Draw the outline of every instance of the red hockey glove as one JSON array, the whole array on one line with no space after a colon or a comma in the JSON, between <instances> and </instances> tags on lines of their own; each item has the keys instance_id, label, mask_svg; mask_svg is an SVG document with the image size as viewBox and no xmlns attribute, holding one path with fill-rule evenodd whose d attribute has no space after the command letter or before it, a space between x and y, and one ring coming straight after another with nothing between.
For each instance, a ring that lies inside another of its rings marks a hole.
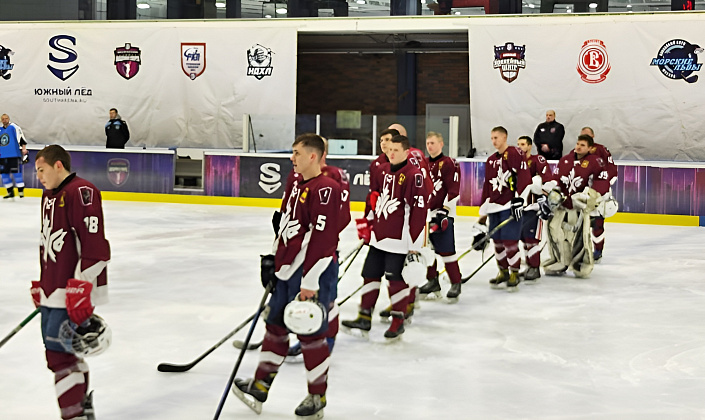
<instances>
[{"instance_id":1,"label":"red hockey glove","mask_svg":"<svg viewBox=\"0 0 705 420\"><path fill-rule=\"evenodd\" d=\"M374 191L370 193L370 205L373 212L375 211L377 201L380 196L380 193L376 191Z\"/></svg>"},{"instance_id":2,"label":"red hockey glove","mask_svg":"<svg viewBox=\"0 0 705 420\"><path fill-rule=\"evenodd\" d=\"M363 240L365 244L369 244L371 237L371 233L370 224L367 218L357 218L356 223L357 231L359 239Z\"/></svg>"},{"instance_id":3,"label":"red hockey glove","mask_svg":"<svg viewBox=\"0 0 705 420\"><path fill-rule=\"evenodd\" d=\"M38 281L31 281L31 286L30 291L35 308L39 308L41 301L41 289L40 282Z\"/></svg>"},{"instance_id":4,"label":"red hockey glove","mask_svg":"<svg viewBox=\"0 0 705 420\"><path fill-rule=\"evenodd\" d=\"M76 279L69 279L67 283L66 292L66 304L68 315L71 321L79 325L80 325L92 315L94 308L91 302L90 295L93 286L91 282L84 281Z\"/></svg>"}]
</instances>

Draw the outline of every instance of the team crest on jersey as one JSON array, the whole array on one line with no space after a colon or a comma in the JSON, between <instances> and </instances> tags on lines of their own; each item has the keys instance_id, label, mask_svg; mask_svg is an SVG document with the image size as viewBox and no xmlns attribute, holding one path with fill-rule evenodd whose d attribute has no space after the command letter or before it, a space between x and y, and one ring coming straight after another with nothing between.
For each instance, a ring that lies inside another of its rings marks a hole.
<instances>
[{"instance_id":1,"label":"team crest on jersey","mask_svg":"<svg viewBox=\"0 0 705 420\"><path fill-rule=\"evenodd\" d=\"M305 203L309 190L309 189L307 186L304 191L301 194L299 198L299 202L303 204L304 203Z\"/></svg>"},{"instance_id":2,"label":"team crest on jersey","mask_svg":"<svg viewBox=\"0 0 705 420\"><path fill-rule=\"evenodd\" d=\"M1 45L0 46L0 76L5 80L9 80L12 76L10 72L14 66L10 61L10 56L15 54L12 50Z\"/></svg>"},{"instance_id":3,"label":"team crest on jersey","mask_svg":"<svg viewBox=\"0 0 705 420\"><path fill-rule=\"evenodd\" d=\"M83 206L88 206L92 205L93 201L93 189L87 186L81 186L80 188L79 186L79 191L81 198L81 202Z\"/></svg>"},{"instance_id":4,"label":"team crest on jersey","mask_svg":"<svg viewBox=\"0 0 705 420\"><path fill-rule=\"evenodd\" d=\"M404 174L402 174L404 173L400 174L398 184L401 185L404 183L405 179L406 178Z\"/></svg>"},{"instance_id":5,"label":"team crest on jersey","mask_svg":"<svg viewBox=\"0 0 705 420\"><path fill-rule=\"evenodd\" d=\"M117 47L114 51L114 64L119 75L128 80L135 76L139 71L141 63L141 50L137 47L133 47L130 43L126 43L123 47Z\"/></svg>"},{"instance_id":6,"label":"team crest on jersey","mask_svg":"<svg viewBox=\"0 0 705 420\"><path fill-rule=\"evenodd\" d=\"M563 182L567 189L569 194L573 192L577 192L579 187L583 184L583 177L575 175L575 170L573 167L570 172L567 176L563 176L559 179Z\"/></svg>"},{"instance_id":7,"label":"team crest on jersey","mask_svg":"<svg viewBox=\"0 0 705 420\"><path fill-rule=\"evenodd\" d=\"M442 161L440 161L438 167L439 167L439 171L441 170L444 162Z\"/></svg>"},{"instance_id":8,"label":"team crest on jersey","mask_svg":"<svg viewBox=\"0 0 705 420\"><path fill-rule=\"evenodd\" d=\"M421 188L423 185L423 176L420 174L415 174L415 185L417 188Z\"/></svg>"},{"instance_id":9,"label":"team crest on jersey","mask_svg":"<svg viewBox=\"0 0 705 420\"><path fill-rule=\"evenodd\" d=\"M65 205L65 199L66 193L64 190L61 195L59 201L58 207L63 208Z\"/></svg>"},{"instance_id":10,"label":"team crest on jersey","mask_svg":"<svg viewBox=\"0 0 705 420\"><path fill-rule=\"evenodd\" d=\"M526 67L525 52L525 45L519 46L516 45L512 42L508 42L503 46L494 46L494 54L493 69L499 69L502 79L510 83L517 79L519 70Z\"/></svg>"},{"instance_id":11,"label":"team crest on jersey","mask_svg":"<svg viewBox=\"0 0 705 420\"><path fill-rule=\"evenodd\" d=\"M129 160L122 158L116 158L110 159L107 163L107 172L108 178L111 183L116 186L120 186L124 184L129 177L129 170L130 164Z\"/></svg>"},{"instance_id":12,"label":"team crest on jersey","mask_svg":"<svg viewBox=\"0 0 705 420\"><path fill-rule=\"evenodd\" d=\"M508 151L505 151L503 154L503 159L506 160L508 159Z\"/></svg>"},{"instance_id":13,"label":"team crest on jersey","mask_svg":"<svg viewBox=\"0 0 705 420\"><path fill-rule=\"evenodd\" d=\"M589 164L589 161L585 160L581 162L581 167L583 168L587 168Z\"/></svg>"},{"instance_id":14,"label":"team crest on jersey","mask_svg":"<svg viewBox=\"0 0 705 420\"><path fill-rule=\"evenodd\" d=\"M206 43L181 43L181 64L183 72L192 80L194 80L204 72L206 67Z\"/></svg>"},{"instance_id":15,"label":"team crest on jersey","mask_svg":"<svg viewBox=\"0 0 705 420\"><path fill-rule=\"evenodd\" d=\"M7 133L3 133L0 137L0 146L4 146L2 147L9 145L10 141L10 138L8 134Z\"/></svg>"},{"instance_id":16,"label":"team crest on jersey","mask_svg":"<svg viewBox=\"0 0 705 420\"><path fill-rule=\"evenodd\" d=\"M273 54L272 50L259 44L256 44L247 51L248 66L247 71L247 76L252 76L259 80L263 79L266 76L272 76L273 68L271 64Z\"/></svg>"},{"instance_id":17,"label":"team crest on jersey","mask_svg":"<svg viewBox=\"0 0 705 420\"><path fill-rule=\"evenodd\" d=\"M657 66L663 75L674 80L682 79L689 83L693 83L698 80L698 76L692 73L701 70L702 63L698 63L697 55L705 50L698 45L690 43L681 39L674 39L667 42L659 49L657 57L652 59L651 66Z\"/></svg>"},{"instance_id":18,"label":"team crest on jersey","mask_svg":"<svg viewBox=\"0 0 705 420\"><path fill-rule=\"evenodd\" d=\"M577 70L584 82L593 84L603 82L611 69L608 57L606 47L603 41L596 39L591 39L584 42L580 52L577 66Z\"/></svg>"},{"instance_id":19,"label":"team crest on jersey","mask_svg":"<svg viewBox=\"0 0 705 420\"><path fill-rule=\"evenodd\" d=\"M320 203L323 205L327 205L331 196L332 192L332 188L330 187L326 187L319 190L319 195Z\"/></svg>"}]
</instances>

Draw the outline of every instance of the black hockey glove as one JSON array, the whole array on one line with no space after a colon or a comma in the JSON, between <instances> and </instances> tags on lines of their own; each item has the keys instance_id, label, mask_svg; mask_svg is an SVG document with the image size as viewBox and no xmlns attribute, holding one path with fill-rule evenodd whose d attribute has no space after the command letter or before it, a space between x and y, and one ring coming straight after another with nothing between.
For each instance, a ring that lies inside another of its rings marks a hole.
<instances>
[{"instance_id":1,"label":"black hockey glove","mask_svg":"<svg viewBox=\"0 0 705 420\"><path fill-rule=\"evenodd\" d=\"M471 233L473 237L472 248L477 251L482 251L488 246L489 242L488 238L486 238L488 234L488 228L486 224L475 223L472 228Z\"/></svg>"},{"instance_id":2,"label":"black hockey glove","mask_svg":"<svg viewBox=\"0 0 705 420\"><path fill-rule=\"evenodd\" d=\"M553 212L551 207L547 200L546 196L541 196L537 199L537 203L539 207L538 212L539 217L543 220L547 220L551 217Z\"/></svg>"},{"instance_id":3,"label":"black hockey glove","mask_svg":"<svg viewBox=\"0 0 705 420\"><path fill-rule=\"evenodd\" d=\"M282 215L280 211L275 211L272 216L272 225L274 232L275 236L278 235L278 231L279 232Z\"/></svg>"},{"instance_id":4,"label":"black hockey glove","mask_svg":"<svg viewBox=\"0 0 705 420\"><path fill-rule=\"evenodd\" d=\"M271 254L267 255L261 255L261 281L264 288L271 284L271 291L273 291L277 281L277 277L275 275L275 259L274 255Z\"/></svg>"},{"instance_id":5,"label":"black hockey glove","mask_svg":"<svg viewBox=\"0 0 705 420\"><path fill-rule=\"evenodd\" d=\"M524 200L520 197L514 197L511 201L511 206L510 208L512 217L516 220L518 221L522 218L523 212Z\"/></svg>"}]
</instances>

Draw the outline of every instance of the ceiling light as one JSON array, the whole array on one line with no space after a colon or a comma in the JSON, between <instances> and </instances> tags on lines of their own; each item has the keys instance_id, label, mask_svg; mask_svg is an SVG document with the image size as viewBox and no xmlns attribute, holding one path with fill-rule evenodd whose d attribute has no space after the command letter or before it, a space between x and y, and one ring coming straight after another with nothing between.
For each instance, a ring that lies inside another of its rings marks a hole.
<instances>
[{"instance_id":1,"label":"ceiling light","mask_svg":"<svg viewBox=\"0 0 705 420\"><path fill-rule=\"evenodd\" d=\"M224 8L226 7L226 3L222 2L216 2L215 5L216 8Z\"/></svg>"},{"instance_id":2,"label":"ceiling light","mask_svg":"<svg viewBox=\"0 0 705 420\"><path fill-rule=\"evenodd\" d=\"M272 16L268 14L263 17L267 18L272 18Z\"/></svg>"},{"instance_id":3,"label":"ceiling light","mask_svg":"<svg viewBox=\"0 0 705 420\"><path fill-rule=\"evenodd\" d=\"M359 4L366 4L366 0L356 0L356 3Z\"/></svg>"},{"instance_id":4,"label":"ceiling light","mask_svg":"<svg viewBox=\"0 0 705 420\"><path fill-rule=\"evenodd\" d=\"M534 7L535 9L535 5L533 3L529 3L531 4L528 4L528 7L533 9Z\"/></svg>"},{"instance_id":5,"label":"ceiling light","mask_svg":"<svg viewBox=\"0 0 705 420\"><path fill-rule=\"evenodd\" d=\"M596 4L598 3L590 3L589 6L589 8L596 9L598 5Z\"/></svg>"},{"instance_id":6,"label":"ceiling light","mask_svg":"<svg viewBox=\"0 0 705 420\"><path fill-rule=\"evenodd\" d=\"M625 6L628 8L632 8L632 6L633 5L629 4Z\"/></svg>"},{"instance_id":7,"label":"ceiling light","mask_svg":"<svg viewBox=\"0 0 705 420\"><path fill-rule=\"evenodd\" d=\"M287 9L285 8L277 8L276 11L277 14L285 14L287 13Z\"/></svg>"},{"instance_id":8,"label":"ceiling light","mask_svg":"<svg viewBox=\"0 0 705 420\"><path fill-rule=\"evenodd\" d=\"M459 11L454 12L455 15L459 15L462 13Z\"/></svg>"},{"instance_id":9,"label":"ceiling light","mask_svg":"<svg viewBox=\"0 0 705 420\"><path fill-rule=\"evenodd\" d=\"M146 3L138 3L137 6L137 8L142 9L146 9L150 8L150 5Z\"/></svg>"}]
</instances>

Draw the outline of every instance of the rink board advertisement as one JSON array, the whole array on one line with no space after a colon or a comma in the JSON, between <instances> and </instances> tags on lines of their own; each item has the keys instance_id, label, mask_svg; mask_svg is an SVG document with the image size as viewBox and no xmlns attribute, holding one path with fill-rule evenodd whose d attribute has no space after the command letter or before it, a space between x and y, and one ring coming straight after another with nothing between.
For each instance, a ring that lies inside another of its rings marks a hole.
<instances>
[{"instance_id":1,"label":"rink board advertisement","mask_svg":"<svg viewBox=\"0 0 705 420\"><path fill-rule=\"evenodd\" d=\"M4 110L21 127L30 143L54 143L80 145L105 145L105 128L110 108L116 108L128 125L131 135L127 146L230 148L242 147L242 115L255 114L260 148L276 148L280 138L294 138L296 75L296 29L283 27L275 29L257 22L150 22L148 26L138 22L0 24L0 43L4 48L0 58L1 86L4 97L12 97L12 106Z\"/></svg>"},{"instance_id":2,"label":"rink board advertisement","mask_svg":"<svg viewBox=\"0 0 705 420\"><path fill-rule=\"evenodd\" d=\"M701 15L670 14L666 15L594 16L540 16L527 18L469 19L469 69L472 136L478 152L494 152L488 137L493 126L503 125L507 129L512 143L521 135L533 136L537 125L545 120L545 110L556 110L556 120L565 126L564 153L573 148L581 127L593 127L598 142L606 145L617 160L641 160L705 161L705 149L701 144L705 134L705 108L704 91L705 34Z\"/></svg>"},{"instance_id":3,"label":"rink board advertisement","mask_svg":"<svg viewBox=\"0 0 705 420\"><path fill-rule=\"evenodd\" d=\"M174 153L139 153L97 152L69 150L71 155L71 171L94 184L100 191L111 191L172 194L174 189ZM28 188L44 188L37 179L34 163L37 151L29 149L29 155L30 163L25 164L23 178Z\"/></svg>"},{"instance_id":4,"label":"rink board advertisement","mask_svg":"<svg viewBox=\"0 0 705 420\"><path fill-rule=\"evenodd\" d=\"M678 215L705 216L705 168L673 168L649 166L639 163L618 162L618 179L612 187L613 194L618 201L622 212ZM206 195L236 197L271 198L280 199L283 194L287 177L292 167L288 157L273 155L247 155L231 156L205 155L206 178L204 184ZM480 206L485 173L485 160L458 159L461 172L461 186L459 206ZM351 188L351 201L364 202L369 184L369 159L328 159L329 164L344 169L349 176Z\"/></svg>"}]
</instances>

